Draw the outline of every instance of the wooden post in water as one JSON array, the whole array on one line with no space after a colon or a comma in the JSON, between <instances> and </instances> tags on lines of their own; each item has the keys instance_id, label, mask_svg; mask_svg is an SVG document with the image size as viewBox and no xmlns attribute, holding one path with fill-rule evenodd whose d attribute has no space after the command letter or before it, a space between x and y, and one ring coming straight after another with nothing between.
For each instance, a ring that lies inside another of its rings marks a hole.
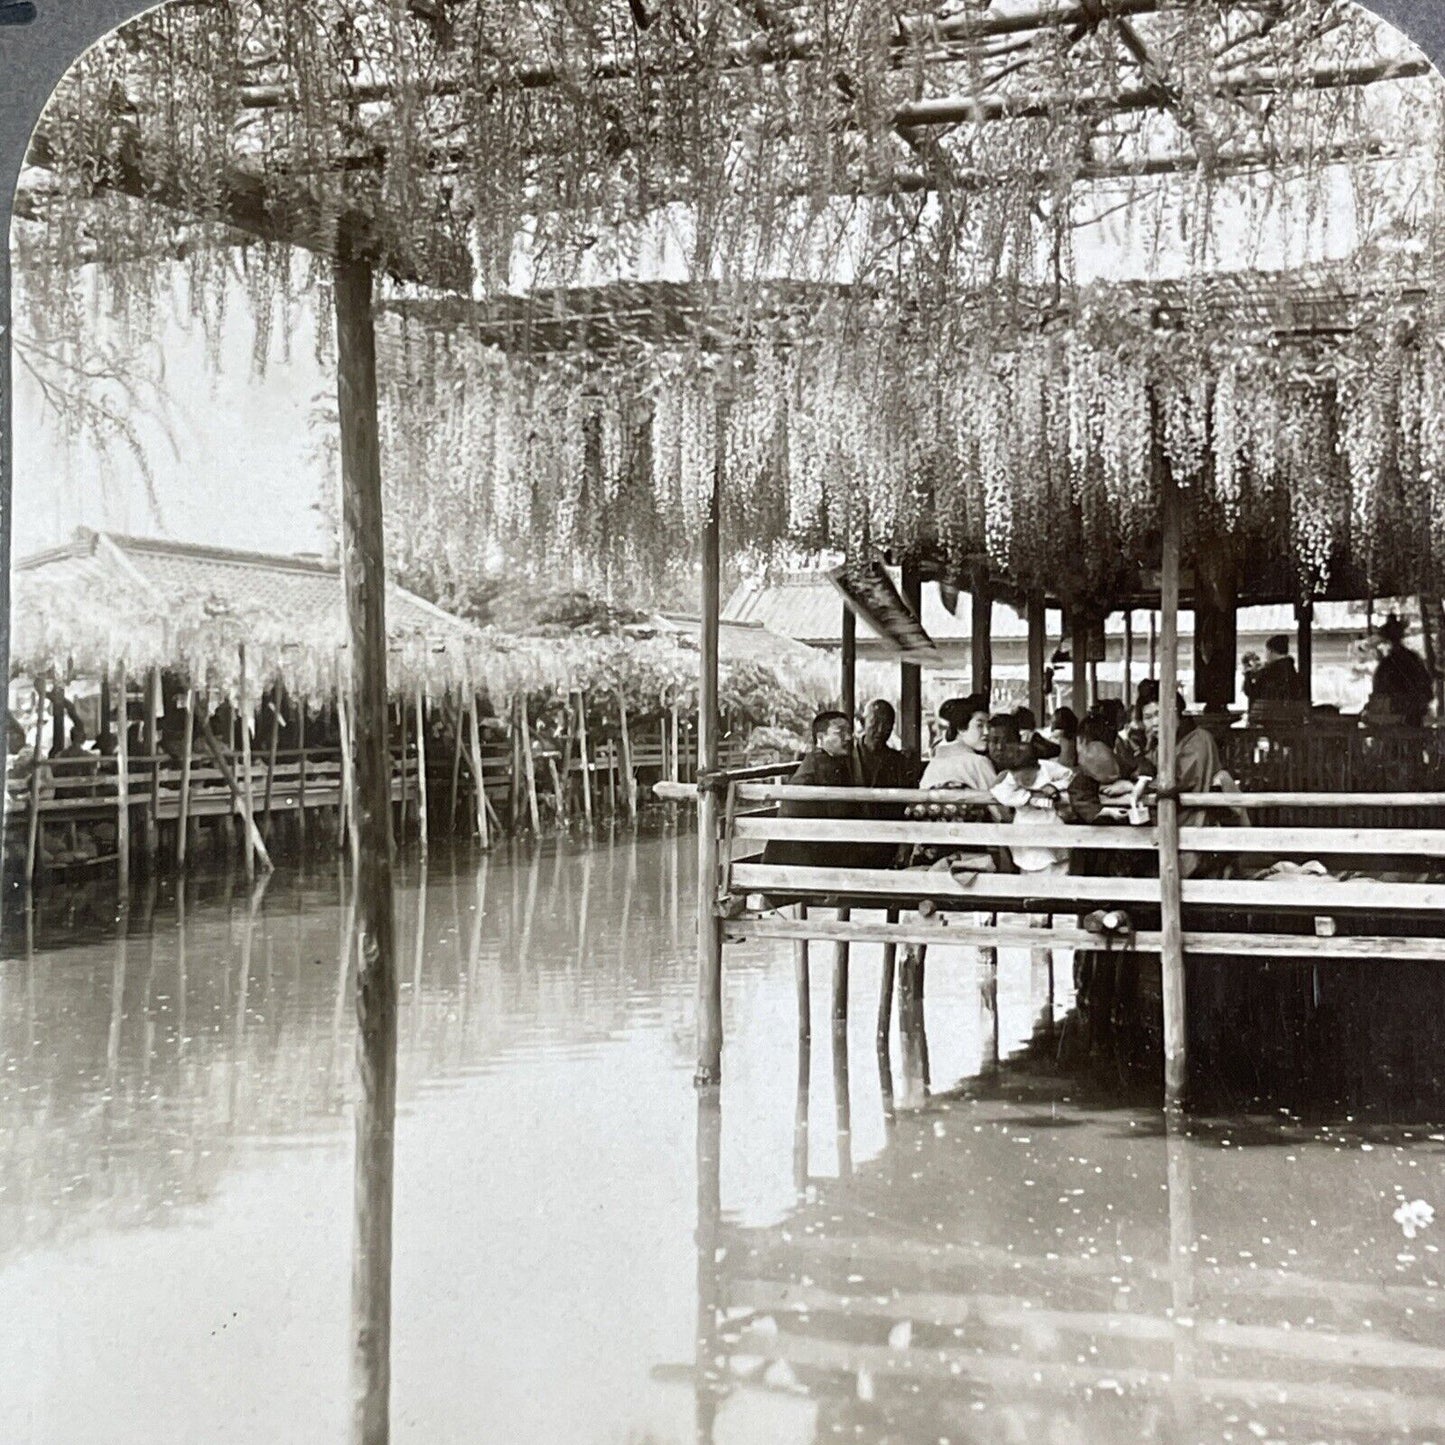
<instances>
[{"instance_id":1,"label":"wooden post in water","mask_svg":"<svg viewBox=\"0 0 1445 1445\"><path fill-rule=\"evenodd\" d=\"M637 782L633 766L633 759L626 704L623 692L620 687L616 693L619 718L622 780L627 813L629 821L635 822L638 814Z\"/></svg>"},{"instance_id":2,"label":"wooden post in water","mask_svg":"<svg viewBox=\"0 0 1445 1445\"><path fill-rule=\"evenodd\" d=\"M337 709L339 725L340 753L340 799L338 809L338 825L344 831L348 845L355 879L359 867L360 845L358 822L353 804L354 784L353 738L349 706L340 679L340 672L338 667Z\"/></svg>"},{"instance_id":3,"label":"wooden post in water","mask_svg":"<svg viewBox=\"0 0 1445 1445\"><path fill-rule=\"evenodd\" d=\"M970 644L971 658L971 684L973 693L982 695L987 704L992 697L992 594L987 580L980 569L973 579L970 596L971 604Z\"/></svg>"},{"instance_id":4,"label":"wooden post in water","mask_svg":"<svg viewBox=\"0 0 1445 1445\"><path fill-rule=\"evenodd\" d=\"M420 846L423 859L427 857L429 849L429 807L428 784L426 772L426 705L424 685L418 684L415 699L416 721L418 794L418 815Z\"/></svg>"},{"instance_id":5,"label":"wooden post in water","mask_svg":"<svg viewBox=\"0 0 1445 1445\"><path fill-rule=\"evenodd\" d=\"M195 697L195 686L188 686L185 701L185 716L182 747L180 790L178 813L176 854L178 870L184 874L186 863L190 792L193 748Z\"/></svg>"},{"instance_id":6,"label":"wooden post in water","mask_svg":"<svg viewBox=\"0 0 1445 1445\"><path fill-rule=\"evenodd\" d=\"M352 807L360 846L356 880L358 919L356 1060L360 1086L356 1116L356 1180L352 1302L352 1438L356 1445L385 1445L389 1435L392 1225L397 1044L397 980L395 956L385 604L385 570L371 266L342 260L334 273L343 506L343 538L355 737Z\"/></svg>"},{"instance_id":7,"label":"wooden post in water","mask_svg":"<svg viewBox=\"0 0 1445 1445\"><path fill-rule=\"evenodd\" d=\"M837 1150L840 1177L849 1177L853 1172L853 1157L851 1143L851 1095L847 1029L846 1024L835 1021L832 1036L832 1054Z\"/></svg>"},{"instance_id":8,"label":"wooden post in water","mask_svg":"<svg viewBox=\"0 0 1445 1445\"><path fill-rule=\"evenodd\" d=\"M248 881L255 881L256 852L251 840L256 831L252 773L252 762L249 695L247 685L245 644L241 642L238 646L238 705L243 775L242 804L245 810L246 838L245 859L245 873Z\"/></svg>"},{"instance_id":9,"label":"wooden post in water","mask_svg":"<svg viewBox=\"0 0 1445 1445\"><path fill-rule=\"evenodd\" d=\"M409 787L408 782L408 716L406 702L403 697L398 703L400 782L399 835L405 837L408 818Z\"/></svg>"},{"instance_id":10,"label":"wooden post in water","mask_svg":"<svg viewBox=\"0 0 1445 1445\"><path fill-rule=\"evenodd\" d=\"M841 710L846 714L851 734L856 722L857 709L856 688L856 614L845 600L843 607L840 659L840 688ZM850 943L843 938L833 944L832 1015L835 1026L847 1021L850 971ZM862 781L856 749L849 753L854 785L859 785ZM841 906L836 914L839 922L848 921L850 909Z\"/></svg>"},{"instance_id":11,"label":"wooden post in water","mask_svg":"<svg viewBox=\"0 0 1445 1445\"><path fill-rule=\"evenodd\" d=\"M721 1083L722 1017L722 935L717 906L719 795L713 775L718 769L719 695L720 547L719 515L729 417L729 400L721 382L716 408L714 466L704 523L701 553L701 649L698 703L697 764L700 787L698 803L697 978L698 1060L694 1083L701 1088L715 1088ZM677 736L677 708L674 700L673 715L674 741Z\"/></svg>"},{"instance_id":12,"label":"wooden post in water","mask_svg":"<svg viewBox=\"0 0 1445 1445\"><path fill-rule=\"evenodd\" d=\"M878 1047L886 1053L890 1032L896 972L897 944L893 942L883 944L882 959L882 968L877 1016L876 1039ZM898 922L898 909L892 908L886 912L886 921L891 924Z\"/></svg>"},{"instance_id":13,"label":"wooden post in water","mask_svg":"<svg viewBox=\"0 0 1445 1445\"><path fill-rule=\"evenodd\" d=\"M127 675L123 661L117 668L114 695L118 698L120 723L116 731L117 835L117 863L119 892L123 907L128 899L130 871L130 816L129 749L126 720Z\"/></svg>"},{"instance_id":14,"label":"wooden post in water","mask_svg":"<svg viewBox=\"0 0 1445 1445\"><path fill-rule=\"evenodd\" d=\"M811 1038L811 996L809 942L805 936L794 941L795 985L798 1014L797 1026L799 1039ZM800 922L807 919L807 904L799 902L796 906L796 917Z\"/></svg>"},{"instance_id":15,"label":"wooden post in water","mask_svg":"<svg viewBox=\"0 0 1445 1445\"><path fill-rule=\"evenodd\" d=\"M1311 706L1313 695L1313 619L1314 615L1313 600L1296 604L1294 609L1297 627L1297 662L1305 706Z\"/></svg>"},{"instance_id":16,"label":"wooden post in water","mask_svg":"<svg viewBox=\"0 0 1445 1445\"><path fill-rule=\"evenodd\" d=\"M1161 952L1166 1106L1176 1108L1182 1103L1186 1082L1186 1016L1181 891L1178 786L1178 716L1176 706L1178 659L1178 618L1180 575L1180 502L1176 480L1164 454L1157 398L1151 394L1152 421L1152 465L1162 504L1162 541L1158 799L1161 908Z\"/></svg>"},{"instance_id":17,"label":"wooden post in water","mask_svg":"<svg viewBox=\"0 0 1445 1445\"><path fill-rule=\"evenodd\" d=\"M299 758L298 762L297 837L304 850L306 844L307 828L306 769L307 765L306 740L306 704L304 698L297 698L297 727Z\"/></svg>"},{"instance_id":18,"label":"wooden post in water","mask_svg":"<svg viewBox=\"0 0 1445 1445\"><path fill-rule=\"evenodd\" d=\"M247 856L261 863L267 874L272 870L272 863L249 807L250 799L238 780L232 767L228 764L207 718L202 714L199 725L203 740L231 794L233 814L239 809L243 814L244 828L247 840ZM253 863L248 862L248 874L253 873Z\"/></svg>"},{"instance_id":19,"label":"wooden post in water","mask_svg":"<svg viewBox=\"0 0 1445 1445\"><path fill-rule=\"evenodd\" d=\"M1029 706L1040 728L1046 728L1048 724L1045 678L1047 641L1046 631L1047 625L1046 601L1043 593L1035 591L1027 595L1026 606L1028 688Z\"/></svg>"},{"instance_id":20,"label":"wooden post in water","mask_svg":"<svg viewBox=\"0 0 1445 1445\"><path fill-rule=\"evenodd\" d=\"M530 724L528 698L524 690L521 698L519 710L521 731L522 754L529 818L534 836L540 835L540 812L536 781L536 771Z\"/></svg>"},{"instance_id":21,"label":"wooden post in water","mask_svg":"<svg viewBox=\"0 0 1445 1445\"><path fill-rule=\"evenodd\" d=\"M835 1027L846 1025L848 1014L850 969L850 945L845 939L834 943L831 1013ZM840 905L837 910L837 920L842 924L851 918L851 908Z\"/></svg>"}]
</instances>

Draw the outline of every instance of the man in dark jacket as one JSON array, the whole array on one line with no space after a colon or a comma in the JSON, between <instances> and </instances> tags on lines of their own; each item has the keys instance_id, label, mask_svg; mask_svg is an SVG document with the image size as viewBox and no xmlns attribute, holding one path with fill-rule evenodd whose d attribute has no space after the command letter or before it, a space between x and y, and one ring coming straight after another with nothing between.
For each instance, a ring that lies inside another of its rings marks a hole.
<instances>
[{"instance_id":1,"label":"man in dark jacket","mask_svg":"<svg viewBox=\"0 0 1445 1445\"><path fill-rule=\"evenodd\" d=\"M816 716L812 724L812 747L788 782L790 786L857 787L852 764L853 737L851 720L841 711L825 711ZM766 847L762 861L771 865L805 866L845 866L857 860L857 845L839 842L772 840ZM799 800L780 803L778 813L779 818L847 818L856 812L847 801L821 801L817 803Z\"/></svg>"},{"instance_id":2,"label":"man in dark jacket","mask_svg":"<svg viewBox=\"0 0 1445 1445\"><path fill-rule=\"evenodd\" d=\"M1374 675L1372 692L1366 706L1366 713L1374 721L1400 724L1414 728L1421 727L1433 701L1434 681L1423 659L1404 644L1405 628L1398 616L1392 612L1379 630L1386 647Z\"/></svg>"},{"instance_id":3,"label":"man in dark jacket","mask_svg":"<svg viewBox=\"0 0 1445 1445\"><path fill-rule=\"evenodd\" d=\"M1304 688L1294 660L1289 654L1289 640L1282 635L1269 638L1266 644L1266 659L1261 665L1253 655L1246 656L1243 689L1250 702L1252 715L1271 717L1303 714Z\"/></svg>"},{"instance_id":4,"label":"man in dark jacket","mask_svg":"<svg viewBox=\"0 0 1445 1445\"><path fill-rule=\"evenodd\" d=\"M857 751L858 769L863 787L886 789L910 789L916 787L921 769L915 758L890 744L896 719L892 704L878 698L865 708L863 731ZM908 845L880 843L876 845L857 844L852 864L862 867L889 867L907 860ZM884 801L867 805L865 816L880 820L901 820L905 815L905 804Z\"/></svg>"}]
</instances>

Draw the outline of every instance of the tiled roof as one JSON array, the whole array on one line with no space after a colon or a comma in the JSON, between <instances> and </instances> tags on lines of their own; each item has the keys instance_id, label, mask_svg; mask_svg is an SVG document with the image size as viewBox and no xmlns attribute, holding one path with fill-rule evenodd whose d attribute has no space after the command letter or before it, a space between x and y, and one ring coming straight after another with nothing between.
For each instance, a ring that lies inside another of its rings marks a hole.
<instances>
[{"instance_id":1,"label":"tiled roof","mask_svg":"<svg viewBox=\"0 0 1445 1445\"><path fill-rule=\"evenodd\" d=\"M842 598L822 571L803 570L777 576L764 583L742 583L725 602L722 614L725 621L758 623L772 631L815 645L835 645L840 641ZM971 631L968 595L961 596L956 616L945 608L937 582L928 582L922 588L922 621L925 629L937 643L968 642ZM1294 633L1294 610L1286 604L1242 607L1239 617L1240 633ZM1317 632L1365 632L1364 618L1347 602L1316 603L1314 627ZM992 634L995 641L1028 636L1025 620L1010 606L997 602L993 609ZM1187 608L1180 611L1179 628L1182 635L1192 635L1194 614ZM1135 636L1147 636L1148 613L1134 612ZM1123 635L1124 616L1117 612L1107 621L1110 635ZM1060 636L1060 615L1051 609L1048 621L1049 637ZM860 620L859 641L878 636L868 625ZM896 584L898 569L888 569ZM1377 617L1386 609L1383 603L1377 606Z\"/></svg>"}]
</instances>

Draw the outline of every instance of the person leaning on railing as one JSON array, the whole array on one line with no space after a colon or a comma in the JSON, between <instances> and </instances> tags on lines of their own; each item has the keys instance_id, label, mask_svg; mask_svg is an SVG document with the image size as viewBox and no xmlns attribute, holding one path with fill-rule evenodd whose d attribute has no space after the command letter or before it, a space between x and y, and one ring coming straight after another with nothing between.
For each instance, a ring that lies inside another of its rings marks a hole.
<instances>
[{"instance_id":1,"label":"person leaning on railing","mask_svg":"<svg viewBox=\"0 0 1445 1445\"><path fill-rule=\"evenodd\" d=\"M811 726L812 746L788 781L789 786L850 788L856 786L851 756L853 747L852 722L845 713L831 709L817 714ZM837 841L774 839L767 844L761 861L767 865L807 867L822 866L846 866L857 863L859 845ZM815 803L803 800L787 800L778 805L779 818L848 818L855 811L847 801L823 800Z\"/></svg>"},{"instance_id":2,"label":"person leaning on railing","mask_svg":"<svg viewBox=\"0 0 1445 1445\"><path fill-rule=\"evenodd\" d=\"M989 756L989 715L986 705L976 698L947 700L940 709L940 717L948 730L918 784L923 790L959 791L972 796L954 802L920 803L910 810L914 817L970 822L1001 821L1008 815L991 801L992 791L1000 777ZM912 849L911 868L954 868L983 872L997 871L1007 851L944 845L919 844Z\"/></svg>"},{"instance_id":3,"label":"person leaning on railing","mask_svg":"<svg viewBox=\"0 0 1445 1445\"><path fill-rule=\"evenodd\" d=\"M868 703L864 713L864 725L855 753L856 779L863 787L881 789L907 789L916 787L920 769L916 757L890 744L897 716L892 705L882 698ZM877 844L859 844L853 866L883 868L907 865L907 844L882 842ZM881 821L897 821L905 816L904 804L883 801L864 805L863 816Z\"/></svg>"}]
</instances>

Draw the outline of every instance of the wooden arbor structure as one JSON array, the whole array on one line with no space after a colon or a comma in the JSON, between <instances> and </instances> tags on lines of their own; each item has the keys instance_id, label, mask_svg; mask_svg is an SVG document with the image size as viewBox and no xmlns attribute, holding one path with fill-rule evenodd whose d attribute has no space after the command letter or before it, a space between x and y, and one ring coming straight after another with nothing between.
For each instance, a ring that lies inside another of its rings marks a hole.
<instances>
[{"instance_id":1,"label":"wooden arbor structure","mask_svg":"<svg viewBox=\"0 0 1445 1445\"><path fill-rule=\"evenodd\" d=\"M332 259L355 768L352 787L360 853L358 1015L356 1439L387 1438L392 1150L396 1039L381 468L374 305L377 275L444 289L503 284L519 237L543 241L534 255L570 258L573 283L601 224L692 208L692 274L709 277L741 255L748 270L787 254L837 256L797 230L836 224L827 197L907 206L906 197L936 197L904 217L881 278L892 290L929 292L981 236L1012 236L984 265L993 275L1069 231L1080 188L1269 172L1289 165L1363 161L1374 148L1358 127L1302 137L1288 119L1326 96L1339 116L1353 97L1427 73L1424 57L1373 45L1369 25L1306 0L1176 7L1167 0L1093 0L919 16L869 4L840 25L801 7L745 6L693 18L634 4L569 8L519 24L484 5L377 7L350 27L296 2L163 8L71 78L28 151L32 174L14 209L42 225L61 261L160 259L254 239L317 250ZM701 513L703 575L700 880L713 898L719 813L716 722L719 508L728 459L719 447ZM84 21L117 22L139 7L125 0L77 15L47 8L20 42L23 85L3 107L28 131L62 67L33 62L45 36L65 63L97 35ZM721 1041L719 917L708 907L699 922L700 1084L719 1082ZM9 446L0 450L3 540L8 551ZM1040 239L1027 221L1047 194L1054 220ZM89 226L65 221L74 201L101 203ZM1354 27L1354 44L1321 46L1338 23ZM1165 548L1164 599L1177 595Z\"/></svg>"}]
</instances>

